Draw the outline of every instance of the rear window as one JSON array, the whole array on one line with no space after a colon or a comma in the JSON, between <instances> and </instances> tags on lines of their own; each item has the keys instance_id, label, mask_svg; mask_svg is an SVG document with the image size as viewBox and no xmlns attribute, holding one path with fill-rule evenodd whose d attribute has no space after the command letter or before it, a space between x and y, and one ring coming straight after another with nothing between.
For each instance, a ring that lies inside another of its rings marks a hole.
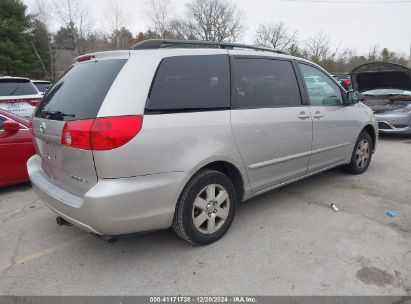
<instances>
[{"instance_id":1,"label":"rear window","mask_svg":"<svg viewBox=\"0 0 411 304\"><path fill-rule=\"evenodd\" d=\"M6 79L0 79L0 96L12 96L33 95L38 94L38 92L35 87L31 82L26 80Z\"/></svg>"},{"instance_id":2,"label":"rear window","mask_svg":"<svg viewBox=\"0 0 411 304\"><path fill-rule=\"evenodd\" d=\"M171 57L163 59L158 69L146 107L146 111L151 112L161 111L207 110L230 108L230 87L229 64L228 55L203 55L201 56L183 56Z\"/></svg>"},{"instance_id":3,"label":"rear window","mask_svg":"<svg viewBox=\"0 0 411 304\"><path fill-rule=\"evenodd\" d=\"M77 120L95 118L107 93L116 77L124 65L127 60L123 59L113 59L115 60L92 61L75 65L68 70L53 86L46 94L35 112L35 117L64 120ZM61 112L69 116L51 116L46 114L45 112Z\"/></svg>"}]
</instances>

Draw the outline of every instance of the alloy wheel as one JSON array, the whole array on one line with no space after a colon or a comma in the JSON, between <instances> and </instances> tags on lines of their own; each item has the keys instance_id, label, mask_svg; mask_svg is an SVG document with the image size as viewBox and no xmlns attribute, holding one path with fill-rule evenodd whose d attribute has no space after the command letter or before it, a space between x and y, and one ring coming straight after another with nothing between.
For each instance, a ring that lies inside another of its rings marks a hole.
<instances>
[{"instance_id":1,"label":"alloy wheel","mask_svg":"<svg viewBox=\"0 0 411 304\"><path fill-rule=\"evenodd\" d=\"M200 233L207 234L212 234L219 230L223 225L228 217L230 206L230 201L228 191L222 186L218 184L209 184L200 191L194 202L192 212L192 219L195 227Z\"/></svg>"},{"instance_id":2,"label":"alloy wheel","mask_svg":"<svg viewBox=\"0 0 411 304\"><path fill-rule=\"evenodd\" d=\"M366 167L370 158L371 153L370 149L370 145L368 141L366 139L362 139L358 144L356 152L356 163L358 167L362 169Z\"/></svg>"}]
</instances>

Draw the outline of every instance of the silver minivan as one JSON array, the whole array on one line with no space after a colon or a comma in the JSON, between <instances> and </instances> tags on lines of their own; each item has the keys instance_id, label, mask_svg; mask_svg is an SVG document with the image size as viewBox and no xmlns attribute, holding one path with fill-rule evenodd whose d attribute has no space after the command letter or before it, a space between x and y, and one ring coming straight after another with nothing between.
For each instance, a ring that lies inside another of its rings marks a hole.
<instances>
[{"instance_id":1,"label":"silver minivan","mask_svg":"<svg viewBox=\"0 0 411 304\"><path fill-rule=\"evenodd\" d=\"M195 244L203 245L216 241L226 233L233 220L237 203L279 187L334 167L343 166L349 173L360 174L367 170L377 142L377 125L372 111L359 101L357 92L347 92L324 70L311 62L268 49L236 44L197 41L149 40L137 44L132 50L95 53L78 57L75 63L48 91L36 110L32 123L37 154L28 161L28 172L35 191L42 201L58 215L59 222L66 221L97 235L113 236L172 227L180 237ZM305 80L317 78L317 86Z\"/></svg>"}]
</instances>

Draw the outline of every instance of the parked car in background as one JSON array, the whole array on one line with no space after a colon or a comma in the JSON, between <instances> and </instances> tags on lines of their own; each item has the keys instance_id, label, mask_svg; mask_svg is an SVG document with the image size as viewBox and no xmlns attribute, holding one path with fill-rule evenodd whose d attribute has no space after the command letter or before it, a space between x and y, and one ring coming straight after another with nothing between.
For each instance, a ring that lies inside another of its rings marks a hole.
<instances>
[{"instance_id":1,"label":"parked car in background","mask_svg":"<svg viewBox=\"0 0 411 304\"><path fill-rule=\"evenodd\" d=\"M351 78L351 77L349 73L334 73L333 76L336 80L337 79L340 83L347 91L352 89Z\"/></svg>"},{"instance_id":2,"label":"parked car in background","mask_svg":"<svg viewBox=\"0 0 411 304\"><path fill-rule=\"evenodd\" d=\"M331 75L334 79L338 81L339 80L338 76L337 76L333 74L334 75Z\"/></svg>"},{"instance_id":3,"label":"parked car in background","mask_svg":"<svg viewBox=\"0 0 411 304\"><path fill-rule=\"evenodd\" d=\"M29 128L29 121L26 119L12 114L6 111L0 109L0 187L26 182L29 180L27 170L27 161L35 152L32 134Z\"/></svg>"},{"instance_id":4,"label":"parked car in background","mask_svg":"<svg viewBox=\"0 0 411 304\"><path fill-rule=\"evenodd\" d=\"M30 117L33 113L35 108L39 103L42 97L42 95L35 86L30 80L30 79L18 77L11 77L5 76L0 78L0 108L16 115L23 117Z\"/></svg>"},{"instance_id":5,"label":"parked car in background","mask_svg":"<svg viewBox=\"0 0 411 304\"><path fill-rule=\"evenodd\" d=\"M411 70L404 66L386 62L375 62L359 66L351 72L354 88L362 94L364 101L362 101L372 109L378 122L379 130L381 133L402 134L411 134Z\"/></svg>"},{"instance_id":6,"label":"parked car in background","mask_svg":"<svg viewBox=\"0 0 411 304\"><path fill-rule=\"evenodd\" d=\"M33 84L35 85L39 92L43 94L44 95L50 88L52 84L50 81L42 80L32 80Z\"/></svg>"},{"instance_id":7,"label":"parked car in background","mask_svg":"<svg viewBox=\"0 0 411 304\"><path fill-rule=\"evenodd\" d=\"M33 119L34 140L38 154L30 158L27 165L31 182L38 196L58 217L95 234L111 236L167 228L171 226L180 237L192 243L203 245L216 241L226 233L233 221L237 202L243 201L273 189L337 166L343 166L349 173L360 174L368 170L378 137L377 125L371 109L360 103L358 92L347 92L323 69L309 61L264 48L226 43L194 41L147 40L138 44L131 50L95 53L78 57L77 61L49 91L36 109ZM328 87L324 90L310 91L306 79L317 78Z\"/></svg>"},{"instance_id":8,"label":"parked car in background","mask_svg":"<svg viewBox=\"0 0 411 304\"><path fill-rule=\"evenodd\" d=\"M308 77L304 77L304 78L308 91L315 93L317 90L321 95L328 94L332 94L333 92L332 88L320 77L318 76L306 76Z\"/></svg>"}]
</instances>

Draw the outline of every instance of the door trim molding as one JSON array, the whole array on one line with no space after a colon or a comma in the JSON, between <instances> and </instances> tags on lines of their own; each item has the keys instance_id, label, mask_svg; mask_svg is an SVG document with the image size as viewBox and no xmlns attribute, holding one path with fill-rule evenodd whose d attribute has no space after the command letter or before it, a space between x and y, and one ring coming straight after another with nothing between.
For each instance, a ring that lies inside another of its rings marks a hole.
<instances>
[{"instance_id":1,"label":"door trim molding","mask_svg":"<svg viewBox=\"0 0 411 304\"><path fill-rule=\"evenodd\" d=\"M253 170L269 166L287 161L288 161L304 157L309 156L311 153L311 151L306 151L308 152L304 152L297 154L293 155L279 158L271 160L261 162L249 165L248 168L251 170Z\"/></svg>"},{"instance_id":2,"label":"door trim molding","mask_svg":"<svg viewBox=\"0 0 411 304\"><path fill-rule=\"evenodd\" d=\"M342 165L346 164L346 161L342 161L322 169L317 170L317 171L306 174L300 177L295 178L285 182L269 187L265 189L254 192L252 191L250 195L244 200L247 200L253 197L255 197L263 193L282 187L295 182L306 178L317 174Z\"/></svg>"},{"instance_id":3,"label":"door trim molding","mask_svg":"<svg viewBox=\"0 0 411 304\"><path fill-rule=\"evenodd\" d=\"M304 152L289 156L279 158L271 160L261 162L249 165L247 169L251 170L259 169L265 167L288 161L305 157L311 155L322 153L328 151L333 150L351 145L350 141L349 143L344 143L314 150L312 151Z\"/></svg>"},{"instance_id":4,"label":"door trim molding","mask_svg":"<svg viewBox=\"0 0 411 304\"><path fill-rule=\"evenodd\" d=\"M328 151L344 147L352 145L351 144L349 141L348 143L344 143L327 147L325 148L316 149L311 151L311 155L317 154Z\"/></svg>"}]
</instances>

